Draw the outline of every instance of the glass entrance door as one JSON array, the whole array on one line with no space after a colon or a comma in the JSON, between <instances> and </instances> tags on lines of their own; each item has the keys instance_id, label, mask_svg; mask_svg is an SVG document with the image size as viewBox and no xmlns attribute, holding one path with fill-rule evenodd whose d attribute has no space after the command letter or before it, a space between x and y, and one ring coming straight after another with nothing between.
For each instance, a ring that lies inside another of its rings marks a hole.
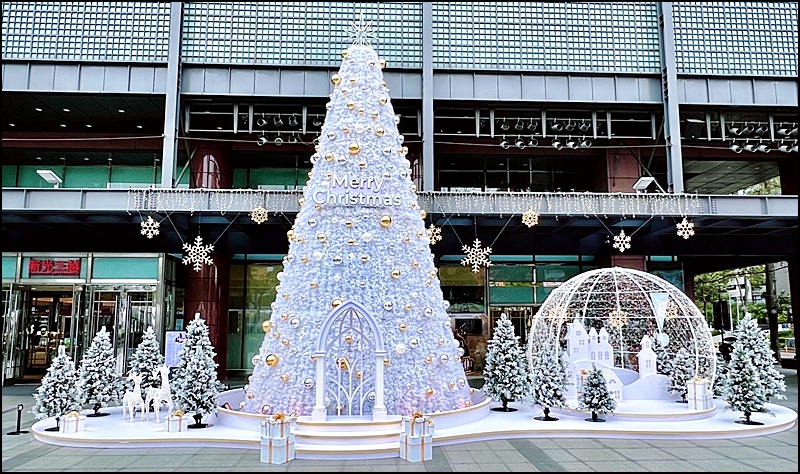
<instances>
[{"instance_id":1,"label":"glass entrance door","mask_svg":"<svg viewBox=\"0 0 800 474\"><path fill-rule=\"evenodd\" d=\"M25 335L26 306L22 303L27 300L28 287L11 283L3 286L3 336L2 369L0 385L5 385L6 379L15 379L22 376L25 356L26 333Z\"/></svg>"}]
</instances>

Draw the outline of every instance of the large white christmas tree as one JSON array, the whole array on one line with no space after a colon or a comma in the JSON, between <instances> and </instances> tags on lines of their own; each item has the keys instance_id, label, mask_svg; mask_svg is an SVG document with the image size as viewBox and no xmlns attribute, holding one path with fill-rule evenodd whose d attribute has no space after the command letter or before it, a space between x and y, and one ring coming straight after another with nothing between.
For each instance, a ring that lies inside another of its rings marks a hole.
<instances>
[{"instance_id":1,"label":"large white christmas tree","mask_svg":"<svg viewBox=\"0 0 800 474\"><path fill-rule=\"evenodd\" d=\"M161 383L160 375L154 371L165 363L165 357L161 352L159 344L152 326L148 326L144 333L141 341L131 355L129 362L129 372L134 372L142 375L141 389L144 394L149 387L159 387ZM128 389L133 389L133 384L129 383Z\"/></svg>"},{"instance_id":2,"label":"large white christmas tree","mask_svg":"<svg viewBox=\"0 0 800 474\"><path fill-rule=\"evenodd\" d=\"M93 404L94 413L88 416L105 416L109 413L100 413L100 408L106 406L110 401L119 399L120 383L119 377L115 370L115 361L109 334L104 326L96 334L81 360L81 364L78 374L78 389L83 403Z\"/></svg>"},{"instance_id":3,"label":"large white christmas tree","mask_svg":"<svg viewBox=\"0 0 800 474\"><path fill-rule=\"evenodd\" d=\"M188 412L192 412L196 423L188 427L198 428L207 427L202 422L203 415L216 412L217 398L222 387L222 383L218 381L216 369L218 365L215 360L216 352L210 341L208 327L203 319L197 315L187 327L187 338L179 354L179 362L176 375L172 382L175 389L175 397L178 407Z\"/></svg>"},{"instance_id":4,"label":"large white christmas tree","mask_svg":"<svg viewBox=\"0 0 800 474\"><path fill-rule=\"evenodd\" d=\"M270 320L264 322L265 338L253 361L255 365L246 393L244 411L267 414L281 412L307 416L316 405L317 350L324 351L324 400L316 414L369 414L383 400L386 413L406 415L418 410L428 413L470 406L470 393L435 268L424 220L426 213L419 207L403 137L399 134L396 117L382 71L384 63L368 43L370 27L361 23L354 27L355 44L343 51L341 68L331 78L334 87L316 153L311 158L313 165L294 225L288 233L290 249L284 259ZM378 401L377 366L382 363L385 376L384 398Z\"/></svg>"},{"instance_id":5,"label":"large white christmas tree","mask_svg":"<svg viewBox=\"0 0 800 474\"><path fill-rule=\"evenodd\" d=\"M56 355L42 380L41 384L33 395L35 401L31 410L36 419L43 419L55 416L57 427L45 429L52 432L58 430L61 417L71 411L81 409L81 397L77 385L76 371L74 362L63 345L59 345L57 356Z\"/></svg>"},{"instance_id":6,"label":"large white christmas tree","mask_svg":"<svg viewBox=\"0 0 800 474\"><path fill-rule=\"evenodd\" d=\"M591 418L585 421L599 422L606 421L598 416L608 413L613 413L616 409L617 404L615 399L611 395L607 387L607 382L601 370L596 367L593 363L583 387L583 391L579 397L579 409L588 410L592 412Z\"/></svg>"},{"instance_id":7,"label":"large white christmas tree","mask_svg":"<svg viewBox=\"0 0 800 474\"><path fill-rule=\"evenodd\" d=\"M670 381L667 389L670 394L679 394L681 397L681 402L687 402L686 397L688 389L687 383L694 375L694 362L683 347L675 355L674 359L670 363Z\"/></svg>"},{"instance_id":8,"label":"large white christmas tree","mask_svg":"<svg viewBox=\"0 0 800 474\"><path fill-rule=\"evenodd\" d=\"M543 407L543 416L534 418L541 421L557 421L558 419L549 415L551 408L558 408L566 406L566 364L562 357L562 353L559 347L548 339L544 339L537 358L536 356L531 363L531 402Z\"/></svg>"},{"instance_id":9,"label":"large white christmas tree","mask_svg":"<svg viewBox=\"0 0 800 474\"><path fill-rule=\"evenodd\" d=\"M786 389L783 375L773 367L774 361L768 341L756 321L748 314L739 323L735 332L736 341L733 345L733 350L728 367L728 371L723 384L722 393L726 401L733 410L744 412L744 419L736 423L751 424L762 424L750 419L751 414L756 412L771 413L765 404L772 398L783 399Z\"/></svg>"},{"instance_id":10,"label":"large white christmas tree","mask_svg":"<svg viewBox=\"0 0 800 474\"><path fill-rule=\"evenodd\" d=\"M517 410L507 406L509 401L528 396L530 388L530 375L527 369L526 356L519 343L519 337L515 333L514 326L505 313L501 313L501 317L497 321L492 338L489 340L483 374L485 382L482 389L487 394L495 400L500 400L503 406L495 410L507 412Z\"/></svg>"}]
</instances>

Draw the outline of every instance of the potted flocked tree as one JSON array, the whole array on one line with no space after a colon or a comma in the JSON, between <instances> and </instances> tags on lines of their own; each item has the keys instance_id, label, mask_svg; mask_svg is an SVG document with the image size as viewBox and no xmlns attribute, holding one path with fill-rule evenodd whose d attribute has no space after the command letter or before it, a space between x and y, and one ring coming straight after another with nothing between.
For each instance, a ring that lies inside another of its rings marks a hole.
<instances>
[{"instance_id":1,"label":"potted flocked tree","mask_svg":"<svg viewBox=\"0 0 800 474\"><path fill-rule=\"evenodd\" d=\"M77 385L75 364L63 345L59 345L57 356L56 355L42 380L41 384L33 395L35 401L31 410L36 419L41 420L50 417L55 417L56 423L55 427L46 428L45 431L58 431L60 427L60 418L67 413L74 410L80 410L81 406L80 394Z\"/></svg>"},{"instance_id":2,"label":"potted flocked tree","mask_svg":"<svg viewBox=\"0 0 800 474\"><path fill-rule=\"evenodd\" d=\"M556 421L559 419L550 416L550 408L560 408L566 406L566 374L566 364L563 359L561 349L549 340L545 340L537 354L531 362L531 402L543 408L543 415L533 418L540 421Z\"/></svg>"},{"instance_id":3,"label":"potted flocked tree","mask_svg":"<svg viewBox=\"0 0 800 474\"><path fill-rule=\"evenodd\" d=\"M100 408L106 406L110 401L119 399L120 381L119 377L115 370L115 361L109 334L104 326L96 334L81 361L81 365L78 374L78 388L82 402L93 405L93 413L86 415L90 417L106 416L110 413L101 413Z\"/></svg>"},{"instance_id":4,"label":"potted flocked tree","mask_svg":"<svg viewBox=\"0 0 800 474\"><path fill-rule=\"evenodd\" d=\"M495 400L501 401L502 407L491 408L496 411L509 412L517 411L517 409L508 407L508 402L527 395L529 389L530 381L524 352L519 344L519 336L515 335L513 324L506 314L502 313L496 325L493 336L488 343L488 349L483 372L485 382L482 390Z\"/></svg>"},{"instance_id":5,"label":"potted flocked tree","mask_svg":"<svg viewBox=\"0 0 800 474\"><path fill-rule=\"evenodd\" d=\"M687 383L694 375L694 364L690 357L684 348L681 348L675 355L674 359L671 362L671 371L669 375L670 379L667 391L671 394L679 394L682 399L677 401L683 403L688 403L686 397L688 390Z\"/></svg>"},{"instance_id":6,"label":"potted flocked tree","mask_svg":"<svg viewBox=\"0 0 800 474\"><path fill-rule=\"evenodd\" d=\"M583 387L583 391L579 397L579 408L585 410L589 410L592 414L591 418L588 418L584 421L597 422L602 422L606 421L598 416L608 413L613 413L616 408L617 403L610 393L607 387L607 383L602 371L592 364L592 370L590 370Z\"/></svg>"}]
</instances>

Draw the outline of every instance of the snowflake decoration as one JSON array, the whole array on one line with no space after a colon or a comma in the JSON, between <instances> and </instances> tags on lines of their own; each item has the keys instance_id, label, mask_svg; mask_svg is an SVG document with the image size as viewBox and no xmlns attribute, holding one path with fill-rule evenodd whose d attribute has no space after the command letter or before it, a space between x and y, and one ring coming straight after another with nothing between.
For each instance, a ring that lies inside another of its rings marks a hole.
<instances>
[{"instance_id":1,"label":"snowflake decoration","mask_svg":"<svg viewBox=\"0 0 800 474\"><path fill-rule=\"evenodd\" d=\"M483 248L481 246L481 242L479 239L475 239L472 247L465 245L461 246L466 255L461 261L461 264L465 266L471 266L474 273L479 272L481 266L490 267L491 263L489 259L489 255L492 251L491 247Z\"/></svg>"},{"instance_id":2,"label":"snowflake decoration","mask_svg":"<svg viewBox=\"0 0 800 474\"><path fill-rule=\"evenodd\" d=\"M268 212L263 206L259 205L253 209L250 213L250 218L258 224L262 224L264 222L268 220Z\"/></svg>"},{"instance_id":3,"label":"snowflake decoration","mask_svg":"<svg viewBox=\"0 0 800 474\"><path fill-rule=\"evenodd\" d=\"M528 209L527 211L522 214L522 222L529 228L534 226L538 224L539 220L540 214L532 209Z\"/></svg>"},{"instance_id":4,"label":"snowflake decoration","mask_svg":"<svg viewBox=\"0 0 800 474\"><path fill-rule=\"evenodd\" d=\"M667 304L665 310L664 309L665 318L669 320L669 319L673 319L679 316L680 310L678 306L671 300Z\"/></svg>"},{"instance_id":5,"label":"snowflake decoration","mask_svg":"<svg viewBox=\"0 0 800 474\"><path fill-rule=\"evenodd\" d=\"M376 39L376 35L377 27L372 25L371 21L364 22L364 14L362 10L358 22L351 21L349 25L345 30L352 42L353 45L371 45L370 41Z\"/></svg>"},{"instance_id":6,"label":"snowflake decoration","mask_svg":"<svg viewBox=\"0 0 800 474\"><path fill-rule=\"evenodd\" d=\"M431 224L427 230L427 234L431 245L435 245L438 242L442 240L441 228L435 226L435 225Z\"/></svg>"},{"instance_id":7,"label":"snowflake decoration","mask_svg":"<svg viewBox=\"0 0 800 474\"><path fill-rule=\"evenodd\" d=\"M616 310L609 313L609 324L614 327L619 329L620 328L627 324L628 317L628 313L623 310Z\"/></svg>"},{"instance_id":8,"label":"snowflake decoration","mask_svg":"<svg viewBox=\"0 0 800 474\"><path fill-rule=\"evenodd\" d=\"M213 261L209 255L214 248L213 244L203 245L202 237L197 236L193 244L185 243L183 245L183 249L189 254L182 259L182 264L187 265L193 262L193 267L194 271L200 271L203 265L213 265Z\"/></svg>"},{"instance_id":9,"label":"snowflake decoration","mask_svg":"<svg viewBox=\"0 0 800 474\"><path fill-rule=\"evenodd\" d=\"M682 221L676 225L677 231L677 235L684 238L684 239L688 239L695 234L694 227L694 223L690 221L684 216Z\"/></svg>"},{"instance_id":10,"label":"snowflake decoration","mask_svg":"<svg viewBox=\"0 0 800 474\"><path fill-rule=\"evenodd\" d=\"M626 235L622 229L619 235L614 236L614 242L613 247L618 250L622 253L626 250L631 248L631 237Z\"/></svg>"},{"instance_id":11,"label":"snowflake decoration","mask_svg":"<svg viewBox=\"0 0 800 474\"><path fill-rule=\"evenodd\" d=\"M159 232L160 223L156 221L149 215L146 220L142 220L140 224L141 228L140 234L145 236L149 239L152 239L154 235L159 235L160 231Z\"/></svg>"}]
</instances>

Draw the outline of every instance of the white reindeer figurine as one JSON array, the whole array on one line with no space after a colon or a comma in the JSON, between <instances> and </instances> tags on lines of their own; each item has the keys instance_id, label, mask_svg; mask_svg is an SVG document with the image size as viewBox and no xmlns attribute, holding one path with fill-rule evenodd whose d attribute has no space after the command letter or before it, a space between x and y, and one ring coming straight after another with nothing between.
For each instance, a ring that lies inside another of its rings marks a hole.
<instances>
[{"instance_id":1,"label":"white reindeer figurine","mask_svg":"<svg viewBox=\"0 0 800 474\"><path fill-rule=\"evenodd\" d=\"M153 387L148 388L145 402L145 406L148 407L147 418L149 421L149 408L151 401L154 402L154 409L156 421L160 423L160 419L159 414L162 402L167 403L168 409L168 414L171 414L173 410L173 402L168 378L169 370L165 365L163 365L154 370L153 375L157 377L159 373L161 377L161 386L157 388Z\"/></svg>"},{"instance_id":2,"label":"white reindeer figurine","mask_svg":"<svg viewBox=\"0 0 800 474\"><path fill-rule=\"evenodd\" d=\"M138 405L142 411L142 420L144 420L145 412L145 404L141 394L141 387L142 375L132 373L126 379L134 381L134 387L132 391L126 391L122 400L122 419L125 419L126 408L130 415L130 421L133 422L135 417L135 406Z\"/></svg>"}]
</instances>

